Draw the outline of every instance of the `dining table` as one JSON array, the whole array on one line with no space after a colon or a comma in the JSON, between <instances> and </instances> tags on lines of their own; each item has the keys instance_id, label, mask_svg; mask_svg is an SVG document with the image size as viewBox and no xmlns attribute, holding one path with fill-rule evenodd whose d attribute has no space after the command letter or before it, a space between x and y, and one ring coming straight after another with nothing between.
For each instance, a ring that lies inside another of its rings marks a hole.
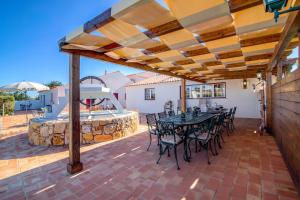
<instances>
[{"instance_id":1,"label":"dining table","mask_svg":"<svg viewBox=\"0 0 300 200\"><path fill-rule=\"evenodd\" d=\"M212 118L217 115L216 113L204 112L200 113L188 113L180 114L163 118L159 119L159 121L163 122L172 123L178 128L180 127L182 131L183 135L184 151L184 160L188 162L190 162L190 155L188 155L188 148L187 139L191 129L193 125L205 124L206 123Z\"/></svg>"}]
</instances>

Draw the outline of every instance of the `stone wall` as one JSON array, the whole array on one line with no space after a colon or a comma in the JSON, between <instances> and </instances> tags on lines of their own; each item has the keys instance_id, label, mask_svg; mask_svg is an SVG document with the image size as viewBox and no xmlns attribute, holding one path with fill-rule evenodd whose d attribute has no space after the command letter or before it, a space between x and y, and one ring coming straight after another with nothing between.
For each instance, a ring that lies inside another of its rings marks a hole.
<instances>
[{"instance_id":1,"label":"stone wall","mask_svg":"<svg viewBox=\"0 0 300 200\"><path fill-rule=\"evenodd\" d=\"M117 115L114 117L98 118L90 120L81 120L81 144L89 144L111 140L129 135L134 133L137 129L139 124L139 120L138 113L132 111L127 114ZM51 120L42 122L31 120L28 133L30 144L48 146L52 145L57 146L64 145L68 144L69 138L69 126L68 121Z\"/></svg>"}]
</instances>

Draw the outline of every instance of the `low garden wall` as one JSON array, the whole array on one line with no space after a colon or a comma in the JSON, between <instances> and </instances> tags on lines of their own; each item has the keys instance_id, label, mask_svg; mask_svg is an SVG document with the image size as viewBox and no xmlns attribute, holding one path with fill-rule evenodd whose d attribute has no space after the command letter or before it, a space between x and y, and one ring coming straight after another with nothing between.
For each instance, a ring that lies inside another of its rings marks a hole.
<instances>
[{"instance_id":1,"label":"low garden wall","mask_svg":"<svg viewBox=\"0 0 300 200\"><path fill-rule=\"evenodd\" d=\"M121 114L114 116L106 116L105 118L101 118L87 119L81 120L81 131L80 135L81 140L81 144L89 144L111 140L122 137L132 134L137 130L139 123L139 118L137 112L131 111L125 114ZM30 144L48 146L54 145L55 146L65 145L68 144L69 138L69 125L68 121L56 120L38 120L32 119L30 122L28 134Z\"/></svg>"}]
</instances>

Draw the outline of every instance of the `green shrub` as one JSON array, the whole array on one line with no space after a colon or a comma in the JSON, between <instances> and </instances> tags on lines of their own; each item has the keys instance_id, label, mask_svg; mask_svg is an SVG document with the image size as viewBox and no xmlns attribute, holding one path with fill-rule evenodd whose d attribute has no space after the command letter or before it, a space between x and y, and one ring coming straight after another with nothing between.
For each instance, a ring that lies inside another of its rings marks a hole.
<instances>
[{"instance_id":1,"label":"green shrub","mask_svg":"<svg viewBox=\"0 0 300 200\"><path fill-rule=\"evenodd\" d=\"M2 112L3 106L3 102L4 104L4 108L5 114L12 114L14 110L15 102L14 96L0 96L0 115L2 115L3 111Z\"/></svg>"}]
</instances>

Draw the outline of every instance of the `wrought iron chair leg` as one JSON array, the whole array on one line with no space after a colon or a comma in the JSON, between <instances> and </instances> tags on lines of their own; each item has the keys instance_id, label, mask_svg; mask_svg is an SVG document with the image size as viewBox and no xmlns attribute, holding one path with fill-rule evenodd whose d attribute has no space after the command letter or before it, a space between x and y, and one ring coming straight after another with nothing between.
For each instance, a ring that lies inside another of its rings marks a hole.
<instances>
[{"instance_id":1,"label":"wrought iron chair leg","mask_svg":"<svg viewBox=\"0 0 300 200\"><path fill-rule=\"evenodd\" d=\"M168 145L167 149L168 153L168 157L170 157L170 150Z\"/></svg>"},{"instance_id":2,"label":"wrought iron chair leg","mask_svg":"<svg viewBox=\"0 0 300 200\"><path fill-rule=\"evenodd\" d=\"M199 145L199 151L197 152L200 152L202 148L202 145L200 141L198 141Z\"/></svg>"},{"instance_id":3,"label":"wrought iron chair leg","mask_svg":"<svg viewBox=\"0 0 300 200\"><path fill-rule=\"evenodd\" d=\"M174 148L174 152L177 166L177 170L180 170L179 163L178 165L177 152L177 147L175 144Z\"/></svg>"},{"instance_id":4,"label":"wrought iron chair leg","mask_svg":"<svg viewBox=\"0 0 300 200\"><path fill-rule=\"evenodd\" d=\"M234 125L234 121L231 122L232 131L233 133L235 129Z\"/></svg>"},{"instance_id":5,"label":"wrought iron chair leg","mask_svg":"<svg viewBox=\"0 0 300 200\"><path fill-rule=\"evenodd\" d=\"M217 136L215 136L214 140L213 144L214 143L215 156L216 155L218 155L217 146Z\"/></svg>"},{"instance_id":6,"label":"wrought iron chair leg","mask_svg":"<svg viewBox=\"0 0 300 200\"><path fill-rule=\"evenodd\" d=\"M197 151L198 149L197 140L195 140L195 153L199 152Z\"/></svg>"},{"instance_id":7,"label":"wrought iron chair leg","mask_svg":"<svg viewBox=\"0 0 300 200\"><path fill-rule=\"evenodd\" d=\"M215 155L214 151L212 147L212 143L213 141L211 138L208 142L209 145L208 145L211 152L214 157L216 154Z\"/></svg>"},{"instance_id":8,"label":"wrought iron chair leg","mask_svg":"<svg viewBox=\"0 0 300 200\"><path fill-rule=\"evenodd\" d=\"M217 140L219 148L222 149L220 137L222 137L221 133L219 136L218 134Z\"/></svg>"},{"instance_id":9,"label":"wrought iron chair leg","mask_svg":"<svg viewBox=\"0 0 300 200\"><path fill-rule=\"evenodd\" d=\"M226 128L227 134L229 137L229 128L230 130L229 125L229 121L227 124L226 122Z\"/></svg>"},{"instance_id":10,"label":"wrought iron chair leg","mask_svg":"<svg viewBox=\"0 0 300 200\"><path fill-rule=\"evenodd\" d=\"M153 134L149 133L150 140L147 150L148 151L151 145L152 141L152 136L151 135Z\"/></svg>"},{"instance_id":11,"label":"wrought iron chair leg","mask_svg":"<svg viewBox=\"0 0 300 200\"><path fill-rule=\"evenodd\" d=\"M222 132L220 135L223 142L224 144L225 142L225 141L223 137L223 136Z\"/></svg>"},{"instance_id":12,"label":"wrought iron chair leg","mask_svg":"<svg viewBox=\"0 0 300 200\"><path fill-rule=\"evenodd\" d=\"M160 160L162 155L166 152L167 148L167 145L163 151L162 147L163 149L162 144L160 144L160 154L159 152L160 155L158 161L157 159L157 164L158 164Z\"/></svg>"},{"instance_id":13,"label":"wrought iron chair leg","mask_svg":"<svg viewBox=\"0 0 300 200\"><path fill-rule=\"evenodd\" d=\"M187 149L189 152L189 157L191 157L191 153L190 144L192 140L190 139L187 143Z\"/></svg>"},{"instance_id":14,"label":"wrought iron chair leg","mask_svg":"<svg viewBox=\"0 0 300 200\"><path fill-rule=\"evenodd\" d=\"M209 143L206 144L207 157L207 161L209 165L211 164L209 156Z\"/></svg>"}]
</instances>

